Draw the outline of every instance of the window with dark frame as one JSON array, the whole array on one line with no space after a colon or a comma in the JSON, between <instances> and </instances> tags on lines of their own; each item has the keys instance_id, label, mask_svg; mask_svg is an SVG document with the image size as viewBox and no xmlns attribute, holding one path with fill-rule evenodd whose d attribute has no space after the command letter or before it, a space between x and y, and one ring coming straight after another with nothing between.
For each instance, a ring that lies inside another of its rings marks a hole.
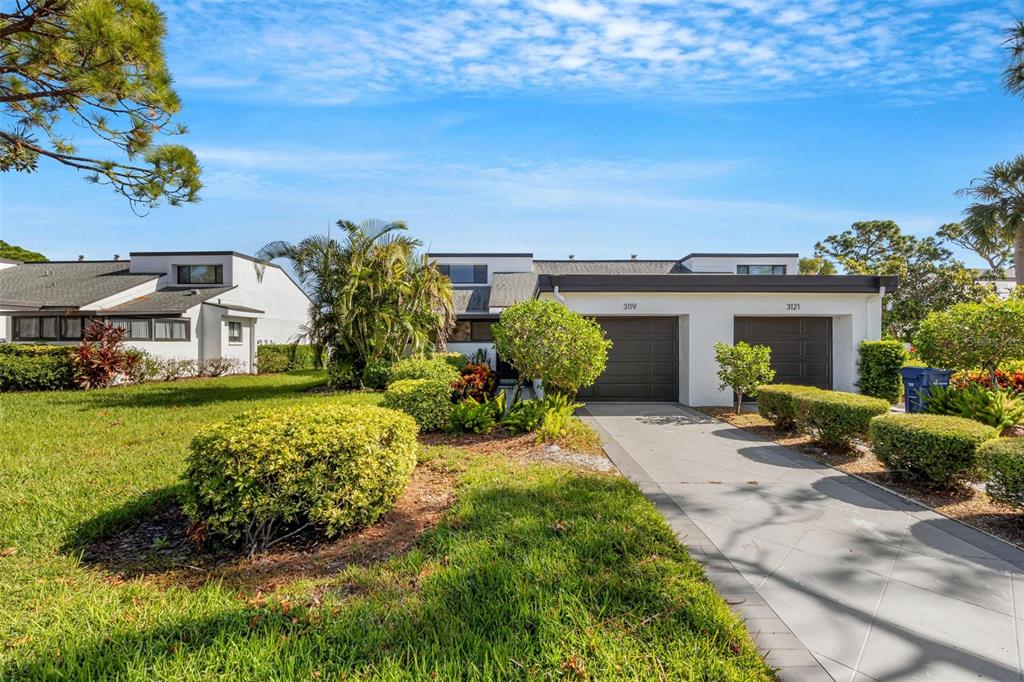
<instances>
[{"instance_id":1,"label":"window with dark frame","mask_svg":"<svg viewBox=\"0 0 1024 682\"><path fill-rule=\"evenodd\" d=\"M190 329L188 320L180 320L176 319L164 320L158 319L154 321L154 340L159 341L188 341L190 338Z\"/></svg>"},{"instance_id":2,"label":"window with dark frame","mask_svg":"<svg viewBox=\"0 0 1024 682\"><path fill-rule=\"evenodd\" d=\"M755 265L744 264L737 265L736 274L741 275L786 275L786 265Z\"/></svg>"},{"instance_id":3,"label":"window with dark frame","mask_svg":"<svg viewBox=\"0 0 1024 682\"><path fill-rule=\"evenodd\" d=\"M439 264L437 267L441 273L449 277L453 284L487 284L487 270L488 266L485 264Z\"/></svg>"},{"instance_id":4,"label":"window with dark frame","mask_svg":"<svg viewBox=\"0 0 1024 682\"><path fill-rule=\"evenodd\" d=\"M14 316L13 321L12 337L16 341L36 341L81 340L84 321L81 317L47 316L38 316L28 317Z\"/></svg>"},{"instance_id":5,"label":"window with dark frame","mask_svg":"<svg viewBox=\"0 0 1024 682\"><path fill-rule=\"evenodd\" d=\"M179 284L198 285L202 285L223 284L223 265L215 264L209 265L181 265L177 266L177 280Z\"/></svg>"},{"instance_id":6,"label":"window with dark frame","mask_svg":"<svg viewBox=\"0 0 1024 682\"><path fill-rule=\"evenodd\" d=\"M229 343L242 343L242 322L230 321L228 323L228 339Z\"/></svg>"},{"instance_id":7,"label":"window with dark frame","mask_svg":"<svg viewBox=\"0 0 1024 682\"><path fill-rule=\"evenodd\" d=\"M489 342L493 340L491 329L494 322L491 320L461 320L457 321L454 329L448 340L450 342Z\"/></svg>"}]
</instances>

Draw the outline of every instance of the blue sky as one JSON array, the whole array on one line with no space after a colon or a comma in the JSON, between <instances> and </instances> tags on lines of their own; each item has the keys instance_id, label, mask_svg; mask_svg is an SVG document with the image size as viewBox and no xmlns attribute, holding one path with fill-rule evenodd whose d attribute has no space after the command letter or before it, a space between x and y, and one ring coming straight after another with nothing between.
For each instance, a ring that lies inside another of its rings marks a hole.
<instances>
[{"instance_id":1,"label":"blue sky","mask_svg":"<svg viewBox=\"0 0 1024 682\"><path fill-rule=\"evenodd\" d=\"M440 2L325 2L158 0L168 19L167 53L184 106L180 119L191 129L184 141L197 152L205 170L202 203L181 208L159 207L140 219L109 189L88 185L73 171L43 163L38 173L0 178L0 238L42 251L52 258L106 258L133 250L228 249L252 252L271 239L297 240L339 218L405 219L415 235L435 250L525 250L547 257L677 257L691 251L812 251L814 242L860 219L890 218L922 236L957 218L965 203L952 194L992 163L1024 152L1024 103L1000 91L1001 31L1024 13L1022 2L767 0L591 0ZM103 147L78 134L81 152L102 155Z\"/></svg>"}]
</instances>

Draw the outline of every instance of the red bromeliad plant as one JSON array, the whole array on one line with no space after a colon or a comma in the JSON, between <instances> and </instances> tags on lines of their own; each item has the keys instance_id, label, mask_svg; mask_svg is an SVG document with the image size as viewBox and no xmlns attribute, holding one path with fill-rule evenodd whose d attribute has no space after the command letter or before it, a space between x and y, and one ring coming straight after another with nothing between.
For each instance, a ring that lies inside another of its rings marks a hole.
<instances>
[{"instance_id":1,"label":"red bromeliad plant","mask_svg":"<svg viewBox=\"0 0 1024 682\"><path fill-rule=\"evenodd\" d=\"M491 398L497 388L498 380L497 374L486 364L468 364L461 371L461 377L451 385L459 401L470 397L479 402L483 402Z\"/></svg>"},{"instance_id":2,"label":"red bromeliad plant","mask_svg":"<svg viewBox=\"0 0 1024 682\"><path fill-rule=\"evenodd\" d=\"M119 376L133 374L141 357L122 348L125 330L114 326L108 322L92 321L84 331L82 341L72 354L77 370L76 381L85 390L110 386Z\"/></svg>"}]
</instances>

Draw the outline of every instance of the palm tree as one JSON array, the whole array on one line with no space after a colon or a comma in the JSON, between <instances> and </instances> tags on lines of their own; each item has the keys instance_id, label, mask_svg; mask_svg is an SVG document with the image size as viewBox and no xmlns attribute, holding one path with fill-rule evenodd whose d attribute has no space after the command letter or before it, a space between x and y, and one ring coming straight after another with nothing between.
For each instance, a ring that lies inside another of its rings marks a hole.
<instances>
[{"instance_id":1,"label":"palm tree","mask_svg":"<svg viewBox=\"0 0 1024 682\"><path fill-rule=\"evenodd\" d=\"M1011 94L1024 96L1024 20L1018 20L1013 28L1007 31L1008 36L1004 44L1009 52L1003 75L1003 83L1006 90Z\"/></svg>"},{"instance_id":2,"label":"palm tree","mask_svg":"<svg viewBox=\"0 0 1024 682\"><path fill-rule=\"evenodd\" d=\"M422 243L404 233L408 228L404 222L372 220L357 223L341 220L336 223L343 233L338 242L319 236L309 237L296 245L275 241L259 251L258 258L265 260L281 257L288 258L311 299L311 338L329 347L332 360L350 366L352 377L359 378L368 363L376 361L392 362L408 349L420 353L435 343L443 347L454 323L451 283L423 254L417 254Z\"/></svg>"},{"instance_id":3,"label":"palm tree","mask_svg":"<svg viewBox=\"0 0 1024 682\"><path fill-rule=\"evenodd\" d=\"M990 167L982 178L974 180L971 185L958 191L957 195L971 197L976 201L965 211L967 218L964 222L964 227L978 242L989 243L993 240L1003 240L1014 244L1015 283L1019 286L1024 284L1024 155L1020 155L1008 162L998 163Z\"/></svg>"}]
</instances>

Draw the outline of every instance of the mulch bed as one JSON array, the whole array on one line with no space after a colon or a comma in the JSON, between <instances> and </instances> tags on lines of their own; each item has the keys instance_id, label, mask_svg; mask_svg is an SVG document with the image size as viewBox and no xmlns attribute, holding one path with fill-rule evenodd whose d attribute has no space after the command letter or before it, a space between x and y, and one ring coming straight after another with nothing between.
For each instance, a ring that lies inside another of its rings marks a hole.
<instances>
[{"instance_id":1,"label":"mulch bed","mask_svg":"<svg viewBox=\"0 0 1024 682\"><path fill-rule=\"evenodd\" d=\"M176 503L153 511L143 519L88 544L83 550L82 563L103 572L114 583L140 578L162 587L179 586L195 589L210 581L219 581L244 593L266 593L300 579L321 577L337 573L348 565L364 565L406 552L428 530L436 526L445 510L454 502L456 494L455 474L434 462L418 465L410 482L392 511L372 526L329 540L312 528L250 559L245 552L189 538L189 521ZM498 455L520 462L552 462L605 472L615 471L614 465L603 455L572 452L536 442L532 434L515 436L494 432L484 435L426 433L419 438L424 445L447 445L478 453Z\"/></svg>"},{"instance_id":2,"label":"mulch bed","mask_svg":"<svg viewBox=\"0 0 1024 682\"><path fill-rule=\"evenodd\" d=\"M949 490L939 489L926 485L893 477L878 458L864 444L855 444L852 449L827 451L818 446L808 435L783 431L756 413L735 414L732 409L724 407L697 407L699 411L770 440L796 449L816 461L876 483L917 501L948 517L992 534L1024 549L1024 513L1012 506L993 502L983 490L967 485Z\"/></svg>"},{"instance_id":3,"label":"mulch bed","mask_svg":"<svg viewBox=\"0 0 1024 682\"><path fill-rule=\"evenodd\" d=\"M173 585L196 588L214 579L243 592L268 592L299 579L320 577L336 573L345 567L378 561L407 551L425 531L435 526L443 513L455 500L455 479L452 473L429 464L417 466L411 481L391 512L369 527L329 540L314 531L294 537L251 559L243 553L188 539L188 521L177 504L158 510L143 520L88 545L83 554L83 563L104 571L114 583L141 577L148 582L168 587Z\"/></svg>"}]
</instances>

